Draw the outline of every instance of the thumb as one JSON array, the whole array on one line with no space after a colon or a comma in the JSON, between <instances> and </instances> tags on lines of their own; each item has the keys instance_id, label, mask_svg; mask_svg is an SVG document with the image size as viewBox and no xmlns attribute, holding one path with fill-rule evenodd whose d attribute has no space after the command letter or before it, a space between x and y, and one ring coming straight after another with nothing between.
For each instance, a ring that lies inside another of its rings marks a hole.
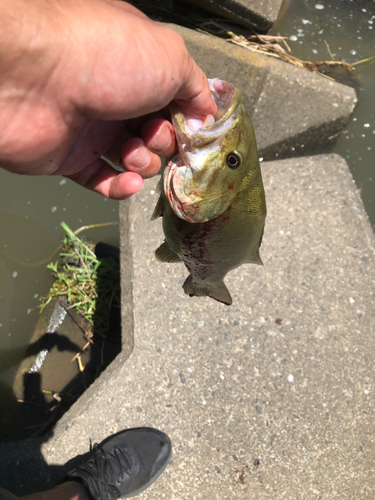
<instances>
[{"instance_id":1,"label":"thumb","mask_svg":"<svg viewBox=\"0 0 375 500\"><path fill-rule=\"evenodd\" d=\"M173 99L178 105L184 113L194 118L202 118L208 115L215 116L217 109L217 107L212 97L210 87L206 76L200 67L190 58L190 67L187 71L187 77Z\"/></svg>"}]
</instances>

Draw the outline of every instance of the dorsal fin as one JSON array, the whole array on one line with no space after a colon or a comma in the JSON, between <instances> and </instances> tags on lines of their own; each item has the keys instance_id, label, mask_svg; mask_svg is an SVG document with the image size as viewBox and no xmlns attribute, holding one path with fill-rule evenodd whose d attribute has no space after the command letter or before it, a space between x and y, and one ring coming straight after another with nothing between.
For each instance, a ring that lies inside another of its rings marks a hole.
<instances>
[{"instance_id":1,"label":"dorsal fin","mask_svg":"<svg viewBox=\"0 0 375 500\"><path fill-rule=\"evenodd\" d=\"M180 257L174 252L166 241L164 241L164 243L158 247L156 251L155 252L156 259L162 262L174 263L179 262L181 261Z\"/></svg>"}]
</instances>

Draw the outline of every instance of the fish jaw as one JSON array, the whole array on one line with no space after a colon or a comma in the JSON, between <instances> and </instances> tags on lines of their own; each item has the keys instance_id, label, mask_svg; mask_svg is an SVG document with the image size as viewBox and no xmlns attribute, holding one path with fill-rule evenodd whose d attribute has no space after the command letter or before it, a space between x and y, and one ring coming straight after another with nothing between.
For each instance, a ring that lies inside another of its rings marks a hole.
<instances>
[{"instance_id":1,"label":"fish jaw","mask_svg":"<svg viewBox=\"0 0 375 500\"><path fill-rule=\"evenodd\" d=\"M190 173L188 167L184 166L182 157L179 155L175 155L167 164L164 171L163 181L164 183L164 192L175 214L182 219L192 223L196 222L194 218L189 217L185 207L188 205L192 206L192 201L190 197L186 196L184 189L184 185L185 177ZM199 204L195 204L195 210L199 212Z\"/></svg>"},{"instance_id":2,"label":"fish jaw","mask_svg":"<svg viewBox=\"0 0 375 500\"><path fill-rule=\"evenodd\" d=\"M200 169L200 155L187 153L191 158L187 159L188 166L186 166L183 156L179 154L175 155L166 165L163 176L163 182L164 192L174 212L178 217L191 223L201 223L209 221L225 211L232 200L221 196L222 192L222 186L220 182L219 189L214 189L215 183L217 183L214 165L220 162L220 146L215 143L204 151L205 161L210 163L214 167L205 170ZM206 189L207 185L213 186L211 190Z\"/></svg>"},{"instance_id":3,"label":"fish jaw","mask_svg":"<svg viewBox=\"0 0 375 500\"><path fill-rule=\"evenodd\" d=\"M233 172L228 168L227 156L230 151L227 138L236 137L232 144L244 143L238 138L246 136L245 132L238 132L241 128L244 114L240 92L232 85L216 79L210 81L212 91L218 106L218 112L215 118L207 119L201 128L195 129L199 120L195 120L193 126L190 118L183 114L174 103L171 107L173 124L175 129L178 147L178 154L171 159L164 170L164 191L175 214L180 218L192 223L203 223L216 217L225 211L236 196L244 175L244 169L240 172Z\"/></svg>"}]
</instances>

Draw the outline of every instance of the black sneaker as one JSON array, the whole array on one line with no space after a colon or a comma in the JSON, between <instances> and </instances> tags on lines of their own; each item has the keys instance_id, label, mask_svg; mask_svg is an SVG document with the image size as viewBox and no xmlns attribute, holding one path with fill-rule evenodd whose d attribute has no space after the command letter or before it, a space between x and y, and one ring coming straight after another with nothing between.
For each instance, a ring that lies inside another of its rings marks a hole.
<instances>
[{"instance_id":1,"label":"black sneaker","mask_svg":"<svg viewBox=\"0 0 375 500\"><path fill-rule=\"evenodd\" d=\"M108 438L99 445L95 444L88 459L69 473L65 479L79 482L88 490L91 500L111 500L131 497L137 495L152 484L159 477L166 467L171 457L171 441L166 434L158 430L150 428L137 428L123 431Z\"/></svg>"}]
</instances>

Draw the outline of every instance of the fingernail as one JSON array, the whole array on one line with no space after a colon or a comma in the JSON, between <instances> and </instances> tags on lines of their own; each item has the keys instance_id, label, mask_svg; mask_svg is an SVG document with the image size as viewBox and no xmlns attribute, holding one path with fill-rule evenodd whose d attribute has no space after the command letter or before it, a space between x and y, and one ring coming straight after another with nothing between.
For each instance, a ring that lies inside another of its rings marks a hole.
<instances>
[{"instance_id":1,"label":"fingernail","mask_svg":"<svg viewBox=\"0 0 375 500\"><path fill-rule=\"evenodd\" d=\"M159 151L163 151L169 147L171 143L171 132L168 126L166 124L160 131L156 137L149 145L150 148L156 153Z\"/></svg>"},{"instance_id":2,"label":"fingernail","mask_svg":"<svg viewBox=\"0 0 375 500\"><path fill-rule=\"evenodd\" d=\"M150 164L151 160L151 156L149 151L145 146L141 146L131 153L129 155L126 160L127 165L132 167L139 168L144 168L148 166Z\"/></svg>"}]
</instances>

